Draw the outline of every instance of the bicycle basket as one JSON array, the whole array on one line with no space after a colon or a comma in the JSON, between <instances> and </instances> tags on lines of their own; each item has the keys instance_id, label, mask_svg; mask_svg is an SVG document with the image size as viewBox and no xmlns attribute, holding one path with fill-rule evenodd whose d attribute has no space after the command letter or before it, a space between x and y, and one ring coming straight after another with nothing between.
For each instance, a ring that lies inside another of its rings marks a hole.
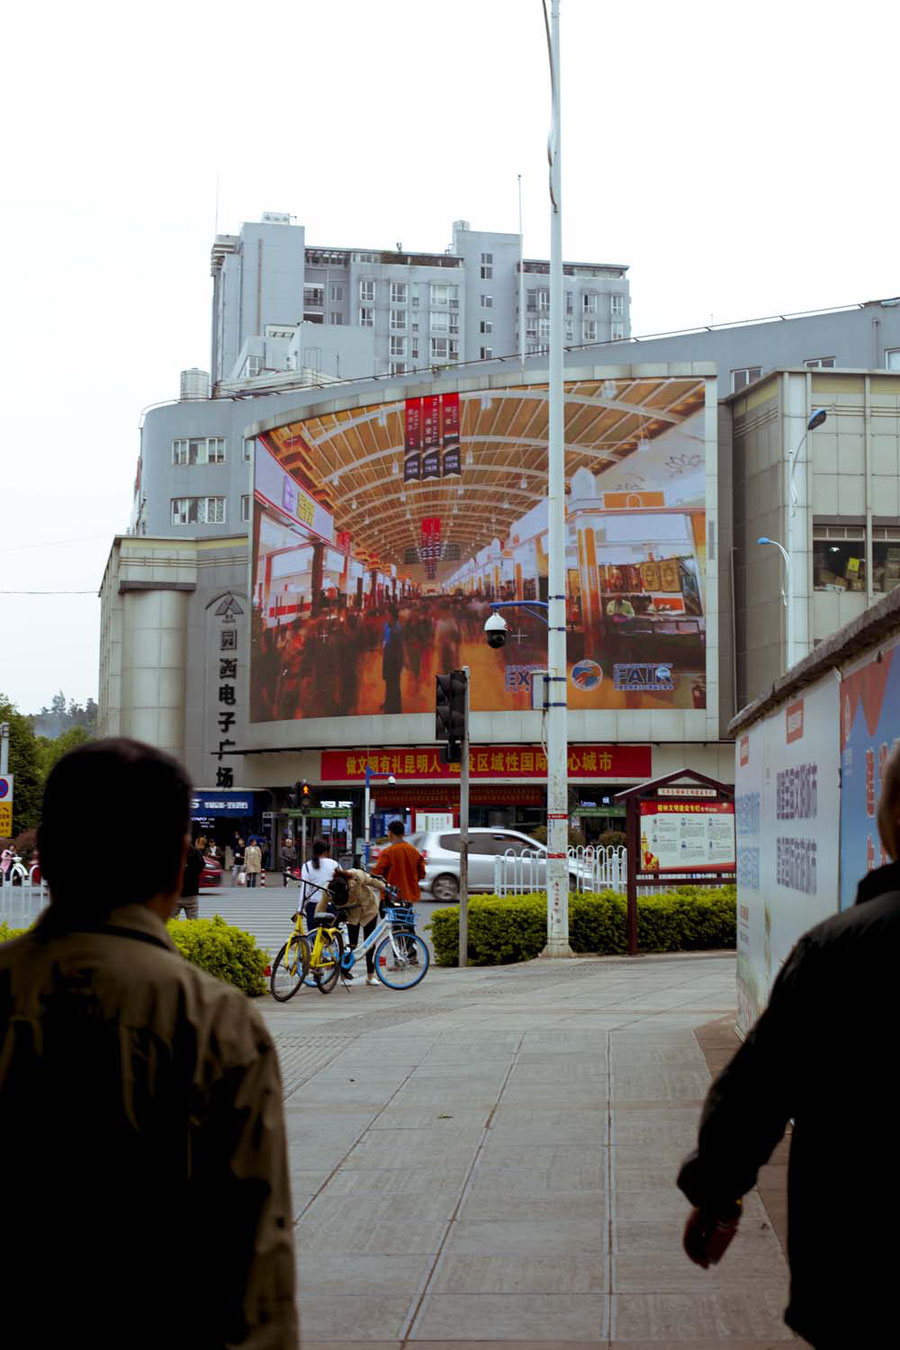
<instances>
[{"instance_id":1,"label":"bicycle basket","mask_svg":"<svg viewBox=\"0 0 900 1350\"><path fill-rule=\"evenodd\" d=\"M399 926L408 927L415 927L415 912L413 906L402 905L386 906L384 910L384 917L390 922Z\"/></svg>"}]
</instances>

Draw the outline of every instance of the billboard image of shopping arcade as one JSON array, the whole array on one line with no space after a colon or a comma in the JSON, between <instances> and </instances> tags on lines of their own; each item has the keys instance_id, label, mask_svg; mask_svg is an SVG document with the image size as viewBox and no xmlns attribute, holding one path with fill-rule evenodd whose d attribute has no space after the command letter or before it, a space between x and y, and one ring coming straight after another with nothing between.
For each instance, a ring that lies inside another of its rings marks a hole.
<instances>
[{"instance_id":1,"label":"billboard image of shopping arcade","mask_svg":"<svg viewBox=\"0 0 900 1350\"><path fill-rule=\"evenodd\" d=\"M546 601L548 581L547 449L548 387L539 384L446 393L330 412L275 427L255 438L252 546L251 722L432 711L435 673L469 665L473 710L530 709L532 674L546 665L546 627L526 609L507 611L510 632L505 648L489 649L482 636L491 601ZM703 377L623 375L620 379L570 379L565 395L568 704L577 709L681 709L706 707L706 382Z\"/></svg>"}]
</instances>

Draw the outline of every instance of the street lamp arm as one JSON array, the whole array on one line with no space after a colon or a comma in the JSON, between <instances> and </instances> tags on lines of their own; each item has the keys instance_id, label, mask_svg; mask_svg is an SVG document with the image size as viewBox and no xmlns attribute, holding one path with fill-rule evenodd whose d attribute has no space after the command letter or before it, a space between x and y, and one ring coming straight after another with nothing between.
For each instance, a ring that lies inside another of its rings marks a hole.
<instances>
[{"instance_id":1,"label":"street lamp arm","mask_svg":"<svg viewBox=\"0 0 900 1350\"><path fill-rule=\"evenodd\" d=\"M523 601L491 602L492 611L508 608L523 608L534 617L540 619L545 625L549 624L548 614L549 608L548 602L536 600L527 602Z\"/></svg>"}]
</instances>

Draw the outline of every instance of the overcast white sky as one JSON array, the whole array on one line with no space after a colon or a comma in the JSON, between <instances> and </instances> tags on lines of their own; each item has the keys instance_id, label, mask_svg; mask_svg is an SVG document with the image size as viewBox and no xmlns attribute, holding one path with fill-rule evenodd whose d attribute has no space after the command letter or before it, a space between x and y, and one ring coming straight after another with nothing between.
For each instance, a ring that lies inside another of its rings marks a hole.
<instances>
[{"instance_id":1,"label":"overcast white sky","mask_svg":"<svg viewBox=\"0 0 900 1350\"><path fill-rule=\"evenodd\" d=\"M265 4L160 0L146 6L52 0L45 7L21 6L5 22L6 59L0 102L5 133L0 199L4 268L0 376L4 410L0 494L0 589L98 589L112 535L128 526L141 407L177 395L180 368L208 365L209 266L219 174L219 231L233 232L268 208L296 214L312 244L442 250L457 217L487 229L517 229L516 174L524 176L526 252L546 256L547 61L540 0L331 0ZM853 5L759 0L751 7L694 0L649 0L629 6L562 0L564 248L567 257L629 263L636 334L854 302L898 293L895 101L896 8L862 0ZM96 694L99 602L94 595L16 596L0 595L0 687L26 711L36 711L59 688L80 700Z\"/></svg>"}]
</instances>

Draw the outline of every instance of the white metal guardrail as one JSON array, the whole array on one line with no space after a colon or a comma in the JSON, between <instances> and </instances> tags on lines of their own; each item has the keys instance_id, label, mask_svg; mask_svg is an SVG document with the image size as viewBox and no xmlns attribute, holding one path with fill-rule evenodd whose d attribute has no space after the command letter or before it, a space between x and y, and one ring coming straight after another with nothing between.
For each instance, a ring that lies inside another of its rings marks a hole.
<instances>
[{"instance_id":1,"label":"white metal guardrail","mask_svg":"<svg viewBox=\"0 0 900 1350\"><path fill-rule=\"evenodd\" d=\"M570 889L580 893L610 890L620 893L625 893L627 872L626 850L622 847L593 848L589 846L568 848ZM537 847L516 852L513 848L494 858L494 890L497 895L526 894L543 890L546 885L546 851Z\"/></svg>"},{"instance_id":2,"label":"white metal guardrail","mask_svg":"<svg viewBox=\"0 0 900 1350\"><path fill-rule=\"evenodd\" d=\"M46 906L49 901L49 891L46 883L35 879L38 868L32 867L24 878L20 872L14 881L8 876L4 884L0 884L0 923L6 922L11 928L26 928L30 926Z\"/></svg>"}]
</instances>

